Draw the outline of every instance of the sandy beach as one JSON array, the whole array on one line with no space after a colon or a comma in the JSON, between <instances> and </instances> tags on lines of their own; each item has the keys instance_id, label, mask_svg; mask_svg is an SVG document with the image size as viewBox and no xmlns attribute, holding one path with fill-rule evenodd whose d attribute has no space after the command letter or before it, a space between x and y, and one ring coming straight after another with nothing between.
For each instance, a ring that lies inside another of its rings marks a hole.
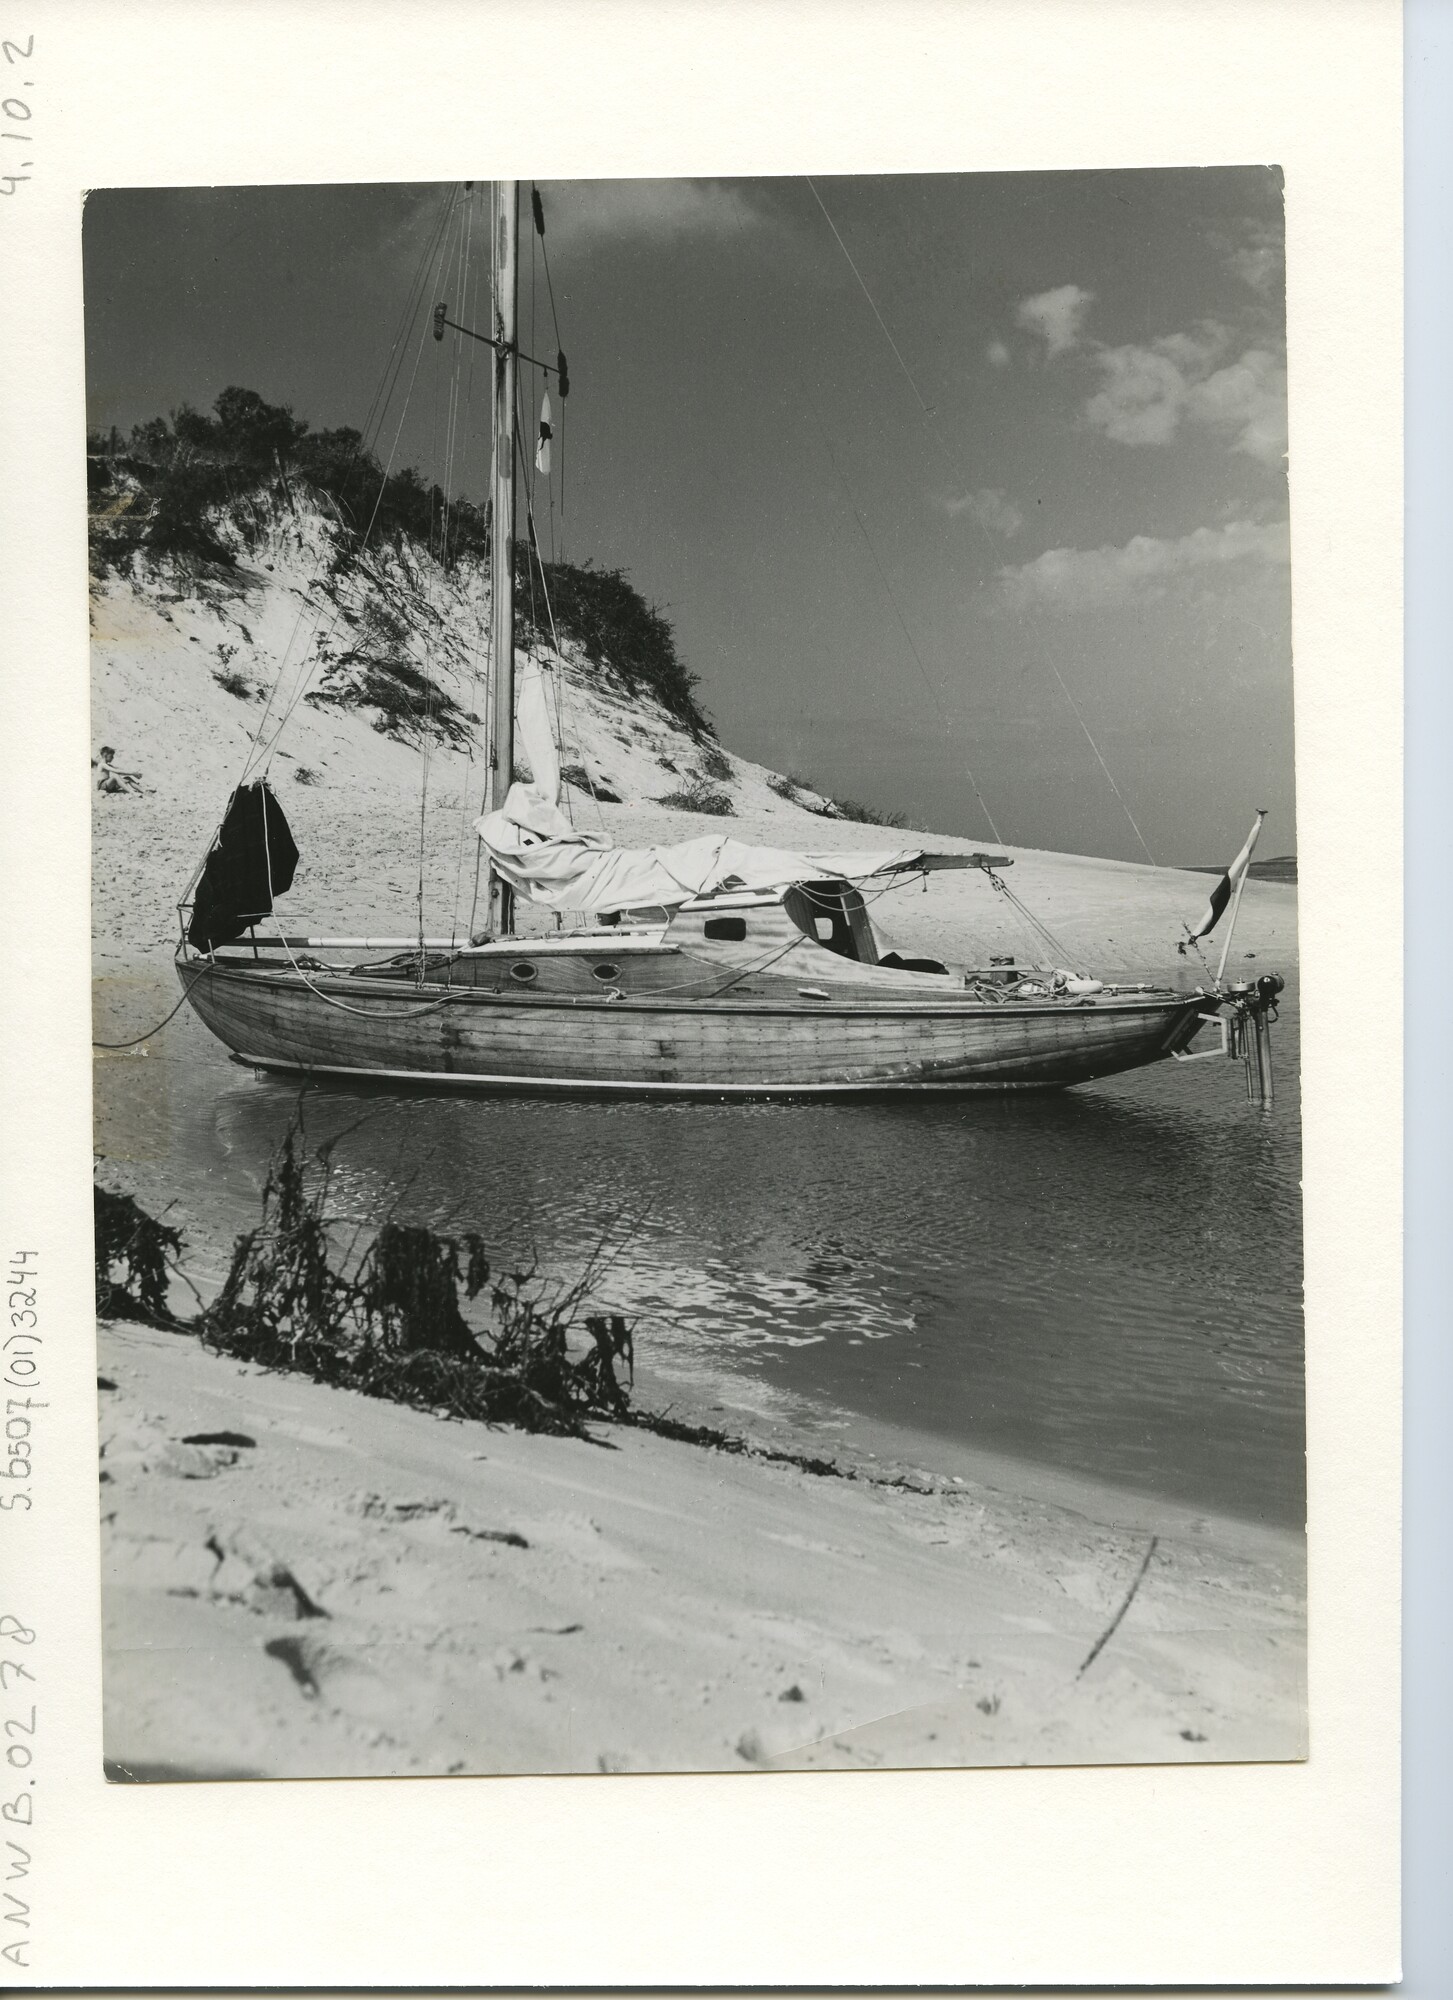
<instances>
[{"instance_id":1,"label":"sandy beach","mask_svg":"<svg viewBox=\"0 0 1453 2000\"><path fill-rule=\"evenodd\" d=\"M908 1486L825 1476L607 1425L589 1443L461 1424L206 1355L186 1336L109 1324L100 1334L107 1764L117 1779L408 1773L814 1768L1285 1758L1304 1754L1300 1549L1294 1537L1173 1512L1152 1546L1144 1522L1115 1526L1103 1496L1079 1507L923 1473Z\"/></svg>"},{"instance_id":2,"label":"sandy beach","mask_svg":"<svg viewBox=\"0 0 1453 2000\"><path fill-rule=\"evenodd\" d=\"M464 1425L209 1356L188 1336L110 1324L100 1330L107 1754L114 1777L708 1769L1294 1758L1305 1754L1303 1538L1021 1468L1016 1472L902 1443L903 1484L872 1470L837 1479L613 1425L587 1444ZM311 599L318 557L307 524L281 531L264 565L210 598L110 579L93 596L95 1032L107 1039L137 1034L174 1003L175 904L235 780L261 712L216 679L223 666L261 686ZM304 854L285 924L335 934L410 928L418 882L420 754L353 710L300 705L271 773ZM576 810L629 844L720 832L767 844L850 849L884 842L963 850L988 843L829 821L778 795L764 769L730 755L734 816L708 820L658 804L701 749L662 711L594 684L575 661L565 673L564 752L610 782L621 803ZM1078 957L1098 968L1185 972L1174 938L1205 899L1204 875L1013 848L1012 885ZM953 958L1036 948L978 873L940 876L874 911L898 942ZM462 751L431 751L422 862L430 932L467 932L479 770ZM189 1191L151 1139L128 1134L126 1076L168 1067L189 1020L130 1051L98 1054L100 1177L186 1219ZM1253 881L1241 912L1234 971L1295 967L1296 890Z\"/></svg>"}]
</instances>

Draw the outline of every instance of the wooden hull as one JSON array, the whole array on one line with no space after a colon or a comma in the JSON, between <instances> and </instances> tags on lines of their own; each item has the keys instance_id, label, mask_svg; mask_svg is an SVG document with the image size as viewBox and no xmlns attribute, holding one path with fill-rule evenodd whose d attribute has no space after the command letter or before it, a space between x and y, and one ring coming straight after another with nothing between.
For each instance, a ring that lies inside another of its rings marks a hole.
<instances>
[{"instance_id":1,"label":"wooden hull","mask_svg":"<svg viewBox=\"0 0 1453 2000\"><path fill-rule=\"evenodd\" d=\"M208 1028L242 1060L261 1068L441 1087L687 1096L812 1096L1065 1086L1139 1067L1177 1053L1191 1041L1209 1004L1204 997L1176 995L994 1005L976 999L812 1000L715 999L681 1002L509 993L391 981L199 960L179 960L178 970L189 1001Z\"/></svg>"}]
</instances>

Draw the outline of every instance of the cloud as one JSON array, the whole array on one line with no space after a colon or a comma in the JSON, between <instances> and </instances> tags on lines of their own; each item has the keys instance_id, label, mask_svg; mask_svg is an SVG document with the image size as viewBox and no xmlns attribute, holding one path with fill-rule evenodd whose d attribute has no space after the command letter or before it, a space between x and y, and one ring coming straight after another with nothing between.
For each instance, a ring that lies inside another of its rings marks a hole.
<instances>
[{"instance_id":1,"label":"cloud","mask_svg":"<svg viewBox=\"0 0 1453 2000\"><path fill-rule=\"evenodd\" d=\"M1286 367L1265 349L1250 349L1233 365L1224 367L1191 387L1187 400L1187 415L1194 421L1234 432L1233 447L1267 464L1277 463L1285 453L1287 440Z\"/></svg>"},{"instance_id":2,"label":"cloud","mask_svg":"<svg viewBox=\"0 0 1453 2000\"><path fill-rule=\"evenodd\" d=\"M1016 309L1016 319L1019 325L1043 339L1048 357L1053 358L1072 349L1077 344L1083 319L1094 294L1072 282L1023 299Z\"/></svg>"},{"instance_id":3,"label":"cloud","mask_svg":"<svg viewBox=\"0 0 1453 2000\"><path fill-rule=\"evenodd\" d=\"M1227 266L1245 284L1263 298L1273 298L1281 282L1284 268L1284 229L1281 222L1249 219L1243 223L1239 237L1224 235L1213 237L1213 242L1223 253Z\"/></svg>"},{"instance_id":4,"label":"cloud","mask_svg":"<svg viewBox=\"0 0 1453 2000\"><path fill-rule=\"evenodd\" d=\"M1171 357L1155 349L1128 346L1100 350L1098 358L1103 374L1103 387L1085 404L1084 418L1093 427L1119 443L1137 446L1168 444L1178 429L1188 389L1183 371Z\"/></svg>"},{"instance_id":5,"label":"cloud","mask_svg":"<svg viewBox=\"0 0 1453 2000\"><path fill-rule=\"evenodd\" d=\"M1002 341L997 339L989 343L985 352L990 365L997 369L1009 367L1011 358L1008 346Z\"/></svg>"},{"instance_id":6,"label":"cloud","mask_svg":"<svg viewBox=\"0 0 1453 2000\"><path fill-rule=\"evenodd\" d=\"M1085 422L1119 443L1139 447L1168 445L1187 424L1228 436L1232 447L1267 464L1278 463L1286 449L1286 370L1267 348L1249 348L1238 359L1220 366L1227 349L1226 329L1210 323L1193 333L1168 335L1146 346L1101 347L1096 354L1102 386L1084 405Z\"/></svg>"},{"instance_id":7,"label":"cloud","mask_svg":"<svg viewBox=\"0 0 1453 2000\"><path fill-rule=\"evenodd\" d=\"M997 580L1002 602L1014 610L1041 607L1068 611L1128 605L1162 598L1178 579L1239 562L1271 567L1289 562L1288 522L1263 523L1237 522L1218 527L1201 527L1177 539L1137 536L1121 547L1107 546L1092 550L1051 549L1025 565L1000 569Z\"/></svg>"},{"instance_id":8,"label":"cloud","mask_svg":"<svg viewBox=\"0 0 1453 2000\"><path fill-rule=\"evenodd\" d=\"M1024 514L1000 489L985 488L969 493L945 498L939 503L950 519L967 515L988 531L1011 537L1024 526Z\"/></svg>"}]
</instances>

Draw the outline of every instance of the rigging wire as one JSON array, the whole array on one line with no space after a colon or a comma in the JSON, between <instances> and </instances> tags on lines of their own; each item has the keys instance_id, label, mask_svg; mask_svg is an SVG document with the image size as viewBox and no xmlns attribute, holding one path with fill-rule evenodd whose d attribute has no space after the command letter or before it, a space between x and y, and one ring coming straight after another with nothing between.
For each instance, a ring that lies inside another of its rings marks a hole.
<instances>
[{"instance_id":1,"label":"rigging wire","mask_svg":"<svg viewBox=\"0 0 1453 2000\"><path fill-rule=\"evenodd\" d=\"M451 369L447 382L443 482L440 478L439 417L440 367L433 369L429 499L430 521L428 552L444 571L447 561L448 518L454 373ZM431 756L434 683L426 676L423 726L420 733L420 781L416 900L420 982L426 967L424 894L426 857L427 807ZM436 494L438 517L438 537L435 541ZM439 269L442 280L443 257Z\"/></svg>"},{"instance_id":2,"label":"rigging wire","mask_svg":"<svg viewBox=\"0 0 1453 2000\"><path fill-rule=\"evenodd\" d=\"M370 433L376 413L386 409L399 373L394 359L405 351L405 333L417 308L417 292L436 244L441 240L447 226L451 196L447 189L436 221L424 245L410 281L396 331L384 363L364 427L349 463L354 464L370 449ZM306 608L300 608L279 661L269 694L250 741L236 784L243 785L254 767L258 747L287 673L289 661L307 618ZM182 893L183 904L199 878L220 831L224 808ZM324 613L315 610L309 640L315 640ZM327 644L340 621L341 613L336 612L322 643ZM295 701L288 707L288 716L296 705ZM380 485L380 500L386 479Z\"/></svg>"},{"instance_id":3,"label":"rigging wire","mask_svg":"<svg viewBox=\"0 0 1453 2000\"><path fill-rule=\"evenodd\" d=\"M1142 833L1076 703L1056 663L1051 658L1050 665L1067 701L1089 744L1148 861L1154 867L1154 860Z\"/></svg>"},{"instance_id":4,"label":"rigging wire","mask_svg":"<svg viewBox=\"0 0 1453 2000\"><path fill-rule=\"evenodd\" d=\"M901 352L874 298L811 177L806 177L808 186L871 309L878 324L925 418L931 417L933 412L924 400Z\"/></svg>"},{"instance_id":5,"label":"rigging wire","mask_svg":"<svg viewBox=\"0 0 1453 2000\"><path fill-rule=\"evenodd\" d=\"M416 321L424 280L432 264L437 274L443 269L450 223L459 211L454 189L445 192L436 221L420 253L406 293L404 305L351 463L370 450L381 434L407 356L409 328ZM305 654L298 664L297 682L268 741L263 737L287 677L289 661L305 623L306 611L300 610L282 655L266 703L250 741L238 782L240 787L260 762L264 780L279 740L315 674L320 656L342 619L342 608L336 605L326 633L318 639L324 613L315 611L311 632L312 662ZM355 550L355 560L366 550L375 528L416 382L423 346L422 334L405 396L368 522ZM183 893L183 901L197 881L220 831L220 819ZM427 792L429 735L433 693L431 686L424 721L424 796ZM423 799L421 799L420 924L423 937ZM441 555L447 546L449 493L446 489L444 521L441 530ZM453 439L450 435L446 481L452 486ZM101 1047L135 1047L145 1036L121 1044L97 1043ZM166 1025L180 1009L175 1007L158 1027ZM463 257L464 227L460 220L460 253ZM437 460L437 397L436 393L435 450Z\"/></svg>"},{"instance_id":6,"label":"rigging wire","mask_svg":"<svg viewBox=\"0 0 1453 2000\"><path fill-rule=\"evenodd\" d=\"M534 228L532 236L531 341L535 346L537 337L537 300L535 270L535 248L537 244L546 279L557 358L561 358L563 353L558 314L549 264L542 198L537 183L531 182L531 206ZM546 474L546 491L551 563L557 561L553 474ZM559 449L563 520L564 458L563 432L566 397L561 393L555 428ZM562 693L558 681L555 690L557 730L563 748ZM545 588L543 555L539 548L536 526L534 544L541 571L542 588ZM600 806L587 768L587 780L599 816ZM556 638L555 647L557 659L563 661ZM586 754L581 743L582 759ZM546 380L542 369L542 382Z\"/></svg>"},{"instance_id":7,"label":"rigging wire","mask_svg":"<svg viewBox=\"0 0 1453 2000\"><path fill-rule=\"evenodd\" d=\"M546 278L557 356L563 351L543 218L543 206L537 184L532 182L531 191L532 207L541 260ZM562 394L560 399L556 434L559 446L560 486L562 529L561 559L563 560L563 524L565 513L565 431L567 398ZM556 555L554 525L553 492L552 487L550 513L551 555L553 561ZM532 335L534 309L532 296Z\"/></svg>"},{"instance_id":8,"label":"rigging wire","mask_svg":"<svg viewBox=\"0 0 1453 2000\"><path fill-rule=\"evenodd\" d=\"M870 289L812 179L807 176L807 184L877 322L917 403L940 453L958 478L961 472L941 433L933 423L935 409L927 404ZM1055 677L1147 859L1154 865L1149 849L1096 741L1057 667L1053 667ZM974 517L987 546L993 551L994 546L987 527Z\"/></svg>"},{"instance_id":9,"label":"rigging wire","mask_svg":"<svg viewBox=\"0 0 1453 2000\"><path fill-rule=\"evenodd\" d=\"M298 960L286 935L280 934L282 948L298 978L320 999L337 1010L375 1020L413 1019L436 1012L453 1000L454 994L450 991L438 1002L425 1003L402 1011L358 1008L329 995L310 978L308 971ZM264 857L268 883L273 882L267 814L264 810L262 817ZM421 960L420 983L425 968Z\"/></svg>"},{"instance_id":10,"label":"rigging wire","mask_svg":"<svg viewBox=\"0 0 1453 2000\"><path fill-rule=\"evenodd\" d=\"M402 344L408 327L416 314L428 263L444 239L449 219L451 197L447 193L437 221L411 281L409 294L393 347L383 369L388 388L380 403L380 391L376 391L368 422L355 453L355 462L376 443L377 431L370 435L376 417L379 432L392 399L407 346ZM300 610L279 664L278 671L237 782L244 784L256 764L259 747L270 715L283 684L290 655L305 622L307 612ZM306 654L298 666L299 684L263 756L264 769L316 666L307 670ZM388 466L384 468L371 516L358 545L358 555L368 545L392 465L392 453ZM342 619L341 609L337 607L319 646L326 646ZM318 642L318 629L325 615L319 610L314 616L309 643ZM205 862L205 854L187 887L191 887Z\"/></svg>"},{"instance_id":11,"label":"rigging wire","mask_svg":"<svg viewBox=\"0 0 1453 2000\"><path fill-rule=\"evenodd\" d=\"M1039 941L1047 945L1056 959L1062 964L1068 964L1078 956L1044 923L992 869L987 869L993 890L1014 908Z\"/></svg>"},{"instance_id":12,"label":"rigging wire","mask_svg":"<svg viewBox=\"0 0 1453 2000\"><path fill-rule=\"evenodd\" d=\"M420 777L417 904L420 980L426 964L425 879L427 847L427 804L432 762L436 683L429 675L424 700L424 716L420 747L421 766ZM434 487L441 493L441 515L438 560L440 571L447 580L458 414L458 336L454 364L449 368L442 484L440 481L436 434L431 510ZM466 218L469 205L466 201L457 209L458 235L455 262L456 294L463 297L465 290ZM440 372L436 367L434 404L437 424L438 391Z\"/></svg>"},{"instance_id":13,"label":"rigging wire","mask_svg":"<svg viewBox=\"0 0 1453 2000\"><path fill-rule=\"evenodd\" d=\"M564 677L564 658L560 645L543 558L541 554L531 505L527 496L527 528L529 549L539 569L541 587L550 628L552 646L557 664L550 676L555 707L555 730L557 743L563 750L564 730L561 709L561 682ZM581 765L601 829L605 827L604 814L596 790L583 739L576 737L581 756ZM517 453L524 454L519 432L517 411L515 444ZM574 818L571 802L566 798L566 813L573 826Z\"/></svg>"},{"instance_id":14,"label":"rigging wire","mask_svg":"<svg viewBox=\"0 0 1453 2000\"><path fill-rule=\"evenodd\" d=\"M794 360L792 365L802 398L811 411L823 443L868 551L875 570L891 603L895 617L947 735L953 737L953 718L947 713L910 631L897 596L882 564L851 486L844 473L821 415ZM972 770L965 757L963 764L970 786L996 842L1003 840ZM745 231L737 204L733 215L739 232L745 242Z\"/></svg>"},{"instance_id":15,"label":"rigging wire","mask_svg":"<svg viewBox=\"0 0 1453 2000\"><path fill-rule=\"evenodd\" d=\"M485 638L485 734L484 745L486 773L484 794L481 798L481 814L487 807L493 743L493 696L496 668L493 620L492 614ZM482 863L482 845L476 841L474 876L468 931L472 941L479 898ZM497 481L497 443L491 450L490 479L490 510ZM493 609L494 573L491 566L491 614Z\"/></svg>"},{"instance_id":16,"label":"rigging wire","mask_svg":"<svg viewBox=\"0 0 1453 2000\"><path fill-rule=\"evenodd\" d=\"M371 515L360 545L359 557L372 536L399 444L403 426L412 400L425 343L430 333L429 321L426 316L422 323L412 371ZM265 772L283 732L308 688L317 664L315 659L313 668L300 676L298 684L284 713L263 753L262 765ZM336 630L342 616L340 608L330 624L328 638ZM439 258L442 265L443 246L441 241Z\"/></svg>"},{"instance_id":17,"label":"rigging wire","mask_svg":"<svg viewBox=\"0 0 1453 2000\"><path fill-rule=\"evenodd\" d=\"M467 739L466 767L460 784L460 813L454 885L451 906L451 938L457 934L463 863L470 808L475 750L475 737L472 729ZM464 429L464 480L468 478L470 441L473 435L472 406L477 343L469 342L466 369ZM486 635L483 649L480 642L480 624L476 619L474 643L471 648L468 715L475 716L482 653L489 643ZM474 203L470 202L470 242L473 295L470 305L471 319L477 324L479 284L479 259L472 259ZM456 367L461 337L456 335Z\"/></svg>"}]
</instances>

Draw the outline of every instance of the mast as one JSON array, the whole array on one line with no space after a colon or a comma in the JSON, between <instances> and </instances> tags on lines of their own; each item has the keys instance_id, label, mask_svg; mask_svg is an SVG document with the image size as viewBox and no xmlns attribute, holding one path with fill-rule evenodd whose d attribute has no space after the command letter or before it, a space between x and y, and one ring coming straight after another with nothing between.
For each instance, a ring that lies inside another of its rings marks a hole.
<instances>
[{"instance_id":1,"label":"mast","mask_svg":"<svg viewBox=\"0 0 1453 2000\"><path fill-rule=\"evenodd\" d=\"M494 471L491 543L493 673L491 747L487 810L502 808L513 778L515 695L514 628L515 453L518 274L518 181L497 182L498 217L493 250L496 317L493 419ZM489 877L488 926L495 935L509 935L513 929L513 889L490 868Z\"/></svg>"}]
</instances>

